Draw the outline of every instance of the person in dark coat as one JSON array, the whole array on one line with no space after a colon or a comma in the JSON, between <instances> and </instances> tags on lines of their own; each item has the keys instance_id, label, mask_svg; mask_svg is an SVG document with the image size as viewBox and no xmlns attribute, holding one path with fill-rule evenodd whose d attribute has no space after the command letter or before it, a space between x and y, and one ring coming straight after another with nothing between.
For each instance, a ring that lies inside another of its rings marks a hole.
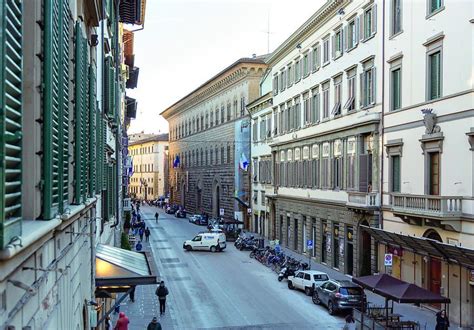
<instances>
[{"instance_id":1,"label":"person in dark coat","mask_svg":"<svg viewBox=\"0 0 474 330\"><path fill-rule=\"evenodd\" d=\"M133 286L132 285L131 290L129 294L130 300L133 302L135 302L135 286Z\"/></svg>"},{"instance_id":2,"label":"person in dark coat","mask_svg":"<svg viewBox=\"0 0 474 330\"><path fill-rule=\"evenodd\" d=\"M436 314L436 330L448 330L450 325L448 317L445 310L442 310Z\"/></svg>"},{"instance_id":3,"label":"person in dark coat","mask_svg":"<svg viewBox=\"0 0 474 330\"><path fill-rule=\"evenodd\" d=\"M139 236L141 241L143 241L143 239L144 231L142 227L140 227L139 232Z\"/></svg>"},{"instance_id":4,"label":"person in dark coat","mask_svg":"<svg viewBox=\"0 0 474 330\"><path fill-rule=\"evenodd\" d=\"M161 325L158 321L156 317L154 317L150 323L148 325L147 330L160 330L162 329Z\"/></svg>"},{"instance_id":5,"label":"person in dark coat","mask_svg":"<svg viewBox=\"0 0 474 330\"><path fill-rule=\"evenodd\" d=\"M164 281L161 281L159 286L155 292L158 297L160 305L160 315L163 315L165 312L166 297L169 293L169 292L164 283Z\"/></svg>"},{"instance_id":6,"label":"person in dark coat","mask_svg":"<svg viewBox=\"0 0 474 330\"><path fill-rule=\"evenodd\" d=\"M156 211L155 216L156 223L158 223L159 213L157 212Z\"/></svg>"},{"instance_id":7,"label":"person in dark coat","mask_svg":"<svg viewBox=\"0 0 474 330\"><path fill-rule=\"evenodd\" d=\"M148 227L146 227L145 232L146 243L147 242L149 242L149 238L151 233Z\"/></svg>"}]
</instances>

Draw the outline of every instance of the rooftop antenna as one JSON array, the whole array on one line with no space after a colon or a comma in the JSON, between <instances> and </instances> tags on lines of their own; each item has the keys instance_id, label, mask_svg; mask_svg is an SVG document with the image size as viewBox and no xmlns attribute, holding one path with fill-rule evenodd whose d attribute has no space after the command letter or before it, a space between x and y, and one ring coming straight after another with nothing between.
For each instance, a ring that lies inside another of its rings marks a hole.
<instances>
[{"instance_id":1,"label":"rooftop antenna","mask_svg":"<svg viewBox=\"0 0 474 330\"><path fill-rule=\"evenodd\" d=\"M270 9L268 10L267 23L267 30L263 32L267 34L267 53L270 53L270 34L272 34L274 33L270 31Z\"/></svg>"}]
</instances>

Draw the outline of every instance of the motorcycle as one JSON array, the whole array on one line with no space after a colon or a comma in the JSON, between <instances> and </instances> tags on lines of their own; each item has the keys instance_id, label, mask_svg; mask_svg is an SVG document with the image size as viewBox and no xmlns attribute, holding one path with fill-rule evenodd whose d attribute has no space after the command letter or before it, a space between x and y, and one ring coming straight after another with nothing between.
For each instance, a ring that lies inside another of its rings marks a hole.
<instances>
[{"instance_id":1,"label":"motorcycle","mask_svg":"<svg viewBox=\"0 0 474 330\"><path fill-rule=\"evenodd\" d=\"M280 270L278 277L278 281L281 282L284 278L287 279L288 279L289 276L294 276L297 270L297 268L296 267L286 266Z\"/></svg>"}]
</instances>

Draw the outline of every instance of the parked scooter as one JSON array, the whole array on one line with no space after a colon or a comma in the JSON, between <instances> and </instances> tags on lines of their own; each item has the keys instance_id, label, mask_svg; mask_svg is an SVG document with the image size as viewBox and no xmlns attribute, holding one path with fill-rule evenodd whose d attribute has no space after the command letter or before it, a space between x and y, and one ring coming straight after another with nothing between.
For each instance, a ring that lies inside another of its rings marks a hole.
<instances>
[{"instance_id":1,"label":"parked scooter","mask_svg":"<svg viewBox=\"0 0 474 330\"><path fill-rule=\"evenodd\" d=\"M286 279L288 279L289 276L294 276L297 270L298 270L297 267L293 266L284 266L280 271L278 277L278 281L282 282L281 281L285 278Z\"/></svg>"}]
</instances>

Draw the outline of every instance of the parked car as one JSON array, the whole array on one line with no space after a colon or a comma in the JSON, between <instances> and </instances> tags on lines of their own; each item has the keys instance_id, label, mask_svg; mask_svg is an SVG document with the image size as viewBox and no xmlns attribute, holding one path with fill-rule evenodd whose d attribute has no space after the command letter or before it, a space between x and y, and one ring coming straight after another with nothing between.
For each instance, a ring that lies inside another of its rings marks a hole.
<instances>
[{"instance_id":1,"label":"parked car","mask_svg":"<svg viewBox=\"0 0 474 330\"><path fill-rule=\"evenodd\" d=\"M200 221L201 218L202 220L202 215L196 214L192 215L189 218L189 222L194 223L196 223Z\"/></svg>"},{"instance_id":2,"label":"parked car","mask_svg":"<svg viewBox=\"0 0 474 330\"><path fill-rule=\"evenodd\" d=\"M212 252L223 251L226 247L226 239L225 234L221 233L198 233L192 240L188 240L183 243L183 249L188 251L195 250L207 250Z\"/></svg>"},{"instance_id":3,"label":"parked car","mask_svg":"<svg viewBox=\"0 0 474 330\"><path fill-rule=\"evenodd\" d=\"M323 272L312 270L301 270L296 272L294 276L288 276L288 289L297 289L304 290L305 294L309 296L313 294L314 289L319 286L325 282L329 280L329 278L327 274Z\"/></svg>"},{"instance_id":4,"label":"parked car","mask_svg":"<svg viewBox=\"0 0 474 330\"><path fill-rule=\"evenodd\" d=\"M186 211L181 209L178 209L175 213L175 217L180 218L185 218L186 216Z\"/></svg>"},{"instance_id":5,"label":"parked car","mask_svg":"<svg viewBox=\"0 0 474 330\"><path fill-rule=\"evenodd\" d=\"M342 281L330 280L315 288L312 298L313 303L327 306L329 314L333 315L340 310L352 309L352 308L364 306L366 301L366 297L363 288L349 281Z\"/></svg>"},{"instance_id":6,"label":"parked car","mask_svg":"<svg viewBox=\"0 0 474 330\"><path fill-rule=\"evenodd\" d=\"M178 210L177 206L171 205L172 206L168 206L165 210L166 213L169 214L176 214L174 213Z\"/></svg>"},{"instance_id":7,"label":"parked car","mask_svg":"<svg viewBox=\"0 0 474 330\"><path fill-rule=\"evenodd\" d=\"M208 220L204 217L200 216L202 217L196 219L194 223L198 225L208 225Z\"/></svg>"}]
</instances>

